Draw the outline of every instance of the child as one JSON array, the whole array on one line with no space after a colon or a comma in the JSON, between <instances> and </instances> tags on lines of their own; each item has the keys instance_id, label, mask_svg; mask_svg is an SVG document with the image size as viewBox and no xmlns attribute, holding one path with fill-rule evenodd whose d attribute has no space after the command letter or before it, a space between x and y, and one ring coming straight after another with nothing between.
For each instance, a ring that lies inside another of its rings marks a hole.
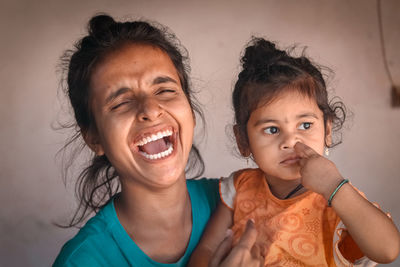
<instances>
[{"instance_id":1,"label":"child","mask_svg":"<svg viewBox=\"0 0 400 267\"><path fill-rule=\"evenodd\" d=\"M399 233L391 219L364 198L339 172L334 163L322 156L323 152L337 144L332 141L332 131L340 129L345 119L345 109L341 102L328 103L326 86L320 70L305 57L293 57L284 51L278 50L273 43L260 38L254 38L246 49L242 59L243 69L239 75L233 93L233 101L236 125L234 131L239 150L242 156L253 159L259 168L241 170L220 181L221 202L208 225L202 239L192 257L190 263L200 265L207 262L222 240L231 238L228 228L232 229L234 241L242 235L244 227L249 219L254 220L258 235L255 248L261 249L265 259L264 266L373 266L374 262L387 263L395 260L399 252Z\"/></svg>"}]
</instances>

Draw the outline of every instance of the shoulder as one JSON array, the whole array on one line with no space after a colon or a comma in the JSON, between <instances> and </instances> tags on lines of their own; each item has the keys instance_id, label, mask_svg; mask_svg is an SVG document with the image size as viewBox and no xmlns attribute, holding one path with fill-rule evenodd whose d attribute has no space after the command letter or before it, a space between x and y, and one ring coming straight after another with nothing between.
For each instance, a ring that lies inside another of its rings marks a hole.
<instances>
[{"instance_id":1,"label":"shoulder","mask_svg":"<svg viewBox=\"0 0 400 267\"><path fill-rule=\"evenodd\" d=\"M244 187L248 187L248 185L253 185L255 180L256 184L258 181L258 186L255 186L256 188L261 185L259 183L263 181L263 175L260 169L243 169L232 173L227 177L223 177L220 181L219 187L221 199L222 203L230 209L232 210L234 205L234 201L237 193L243 190Z\"/></svg>"},{"instance_id":2,"label":"shoulder","mask_svg":"<svg viewBox=\"0 0 400 267\"><path fill-rule=\"evenodd\" d=\"M235 172L234 175L234 185L237 191L238 190L239 190L245 186L245 185L252 186L256 185L257 186L264 181L264 175L262 171L260 169L256 168L257 169L243 169Z\"/></svg>"},{"instance_id":3,"label":"shoulder","mask_svg":"<svg viewBox=\"0 0 400 267\"><path fill-rule=\"evenodd\" d=\"M198 179L187 179L187 183L188 187L195 188L203 191L206 190L210 189L213 190L218 184L218 179L208 178L202 178Z\"/></svg>"},{"instance_id":4,"label":"shoulder","mask_svg":"<svg viewBox=\"0 0 400 267\"><path fill-rule=\"evenodd\" d=\"M79 231L72 239L65 243L55 261L53 266L96 266L103 265L105 261L105 255L111 255L108 253L104 253L107 246L107 250L112 247L114 242L109 227L110 227L106 211L105 213L103 208L99 213L90 219ZM110 204L109 202L105 208Z\"/></svg>"},{"instance_id":5,"label":"shoulder","mask_svg":"<svg viewBox=\"0 0 400 267\"><path fill-rule=\"evenodd\" d=\"M206 201L213 209L215 208L217 204L219 199L218 180L219 179L214 179L202 178L200 179L188 179L187 181L187 185L192 201L198 202L202 202Z\"/></svg>"}]
</instances>

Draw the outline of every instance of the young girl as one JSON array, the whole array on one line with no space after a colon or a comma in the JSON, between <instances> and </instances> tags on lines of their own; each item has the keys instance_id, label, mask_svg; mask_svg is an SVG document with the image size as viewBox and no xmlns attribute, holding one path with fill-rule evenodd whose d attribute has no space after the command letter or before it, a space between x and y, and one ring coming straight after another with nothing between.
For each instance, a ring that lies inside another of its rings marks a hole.
<instances>
[{"instance_id":1,"label":"young girl","mask_svg":"<svg viewBox=\"0 0 400 267\"><path fill-rule=\"evenodd\" d=\"M92 162L80 174L76 187L80 205L68 226L79 226L91 212L97 213L81 229L77 235L66 243L55 261L54 266L186 266L188 259L199 240L207 222L218 201L218 184L216 179L186 180L186 168L202 162L199 154L192 141L195 122L195 111L199 112L191 91L185 52L173 34L160 25L156 26L143 21L116 22L109 15L98 15L91 19L88 26L88 34L78 41L74 50L67 51L64 58L66 89L76 119L74 140L81 137L93 152ZM233 262L242 257L240 252L232 251L228 258ZM243 236L254 235L255 230L250 228ZM244 240L244 244L251 246L251 242Z\"/></svg>"},{"instance_id":2,"label":"young girl","mask_svg":"<svg viewBox=\"0 0 400 267\"><path fill-rule=\"evenodd\" d=\"M234 240L240 237L248 220L252 218L258 231L256 246L265 256L264 266L373 266L374 262L387 263L395 260L399 252L399 233L391 219L364 198L339 172L334 163L321 155L335 144L332 139L332 131L340 129L345 117L345 109L341 102L328 102L326 86L320 70L305 57L293 57L284 51L278 50L273 43L255 37L246 49L242 59L243 69L239 75L233 93L233 101L236 125L234 131L239 150L242 156L253 159L259 168L241 170L220 181L221 203L209 223L202 239L190 261L190 265L205 265L225 236L225 242L230 242L232 231Z\"/></svg>"}]
</instances>

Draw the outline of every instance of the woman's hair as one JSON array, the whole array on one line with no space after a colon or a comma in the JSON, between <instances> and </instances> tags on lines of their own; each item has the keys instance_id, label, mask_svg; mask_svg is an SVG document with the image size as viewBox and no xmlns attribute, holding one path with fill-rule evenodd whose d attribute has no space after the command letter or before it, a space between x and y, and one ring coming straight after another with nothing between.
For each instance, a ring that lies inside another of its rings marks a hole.
<instances>
[{"instance_id":1,"label":"woman's hair","mask_svg":"<svg viewBox=\"0 0 400 267\"><path fill-rule=\"evenodd\" d=\"M64 149L82 137L83 134L96 127L94 118L89 104L91 75L99 63L109 54L119 49L126 44L146 44L157 47L168 55L176 68L182 87L193 112L197 113L204 123L204 116L193 94L189 77L190 67L188 61L187 51L180 43L174 34L170 32L168 28L159 24L140 21L117 22L111 17L102 13L91 18L88 24L88 35L79 40L75 45L73 50L67 50L61 58L62 78L62 86L70 101L76 122L70 127L75 129L75 133L64 147ZM105 155L99 156L93 155L90 164L80 173L75 186L75 192L80 204L66 227L79 226L91 212L96 212L114 195L119 191L120 181L114 178L119 176ZM204 163L197 148L193 144L185 172L192 171L194 178L202 175L204 168ZM64 180L66 180L68 171L64 172ZM72 165L68 164L66 168Z\"/></svg>"},{"instance_id":2,"label":"woman's hair","mask_svg":"<svg viewBox=\"0 0 400 267\"><path fill-rule=\"evenodd\" d=\"M275 44L262 38L253 37L247 46L241 60L242 69L238 76L238 79L234 87L232 99L235 116L235 123L237 126L237 132L239 145L244 148L248 148L249 144L247 132L247 123L252 112L262 105L267 104L274 100L279 94L286 90L293 90L314 99L320 109L323 113L325 126L328 121L332 121L332 128L335 133L341 129L346 117L346 108L337 96L328 102L328 95L324 78L322 74L322 68L311 62L303 53L300 57L296 57L289 55L294 48L288 50L288 52L277 49ZM333 147L341 142L341 136L338 140L328 146Z\"/></svg>"}]
</instances>

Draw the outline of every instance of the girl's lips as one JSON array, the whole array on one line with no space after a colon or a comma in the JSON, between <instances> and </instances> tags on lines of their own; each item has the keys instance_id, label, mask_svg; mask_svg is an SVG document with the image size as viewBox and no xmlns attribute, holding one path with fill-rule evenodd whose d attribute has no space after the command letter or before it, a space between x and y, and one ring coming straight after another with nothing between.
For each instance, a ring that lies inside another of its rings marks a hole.
<instances>
[{"instance_id":1,"label":"girl's lips","mask_svg":"<svg viewBox=\"0 0 400 267\"><path fill-rule=\"evenodd\" d=\"M293 157L289 157L280 162L280 164L290 165L293 164L297 163L301 158L297 156L291 156Z\"/></svg>"}]
</instances>

